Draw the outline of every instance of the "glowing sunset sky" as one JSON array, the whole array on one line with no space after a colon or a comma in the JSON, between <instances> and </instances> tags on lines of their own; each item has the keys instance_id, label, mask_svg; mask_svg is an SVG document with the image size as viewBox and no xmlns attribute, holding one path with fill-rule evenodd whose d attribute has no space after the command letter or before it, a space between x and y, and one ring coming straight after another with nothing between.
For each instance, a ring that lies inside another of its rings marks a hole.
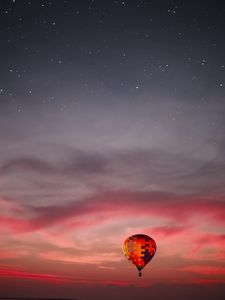
<instances>
[{"instance_id":1,"label":"glowing sunset sky","mask_svg":"<svg viewBox=\"0 0 225 300\"><path fill-rule=\"evenodd\" d=\"M205 1L119 1L7 0L0 3L1 44L0 71L0 296L16 297L77 297L81 299L139 299L148 300L151 294L158 299L222 299L225 295L225 56L225 3L216 0L210 4ZM127 237L136 233L143 233L153 237L157 244L157 253L138 279L136 270L122 254L122 244Z\"/></svg>"}]
</instances>

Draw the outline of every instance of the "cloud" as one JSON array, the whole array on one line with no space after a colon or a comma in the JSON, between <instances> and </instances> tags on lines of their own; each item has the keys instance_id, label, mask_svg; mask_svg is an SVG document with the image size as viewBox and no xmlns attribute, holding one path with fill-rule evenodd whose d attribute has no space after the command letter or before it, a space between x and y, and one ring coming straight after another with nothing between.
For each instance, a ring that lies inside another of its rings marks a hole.
<instances>
[{"instance_id":1,"label":"cloud","mask_svg":"<svg viewBox=\"0 0 225 300\"><path fill-rule=\"evenodd\" d=\"M104 157L105 156L95 152L88 152L84 151L74 150L69 158L64 159L60 162L49 162L45 160L34 157L19 157L15 159L8 160L8 161L3 163L0 168L0 173L4 174L9 173L13 173L18 171L23 172L32 172L43 175L43 174L50 175L48 174L57 175L62 175L83 174L103 173L108 163L108 159Z\"/></svg>"},{"instance_id":2,"label":"cloud","mask_svg":"<svg viewBox=\"0 0 225 300\"><path fill-rule=\"evenodd\" d=\"M26 256L28 253L28 251L24 250L15 249L17 250L10 250L6 248L7 249L2 249L0 250L0 254L1 260L10 259L14 259L20 257Z\"/></svg>"},{"instance_id":3,"label":"cloud","mask_svg":"<svg viewBox=\"0 0 225 300\"><path fill-rule=\"evenodd\" d=\"M203 275L210 275L210 277L217 275L225 275L225 267L210 266L198 265L191 265L183 268L182 270L186 271ZM225 279L224 280L225 282Z\"/></svg>"},{"instance_id":4,"label":"cloud","mask_svg":"<svg viewBox=\"0 0 225 300\"><path fill-rule=\"evenodd\" d=\"M193 236L193 247L191 251L187 256L190 259L206 260L217 261L223 261L225 258L225 254L223 250L225 246L225 235L223 234L213 233L215 234L202 232L201 234L195 233Z\"/></svg>"},{"instance_id":5,"label":"cloud","mask_svg":"<svg viewBox=\"0 0 225 300\"><path fill-rule=\"evenodd\" d=\"M124 259L123 258L123 257L114 252L110 253L109 252L105 253L95 253L94 251L91 255L89 251L82 251L84 252L79 254L81 255L75 255L74 253L70 254L63 252L52 251L50 252L41 253L39 256L41 259L57 261L69 263L83 264L87 265L91 264L92 265L99 265L103 263L114 262L118 262Z\"/></svg>"},{"instance_id":6,"label":"cloud","mask_svg":"<svg viewBox=\"0 0 225 300\"><path fill-rule=\"evenodd\" d=\"M9 197L14 198L19 192L20 198L28 198L27 192L29 191L29 201L36 201L37 198L46 199L46 201L55 203L56 199L64 201L60 196L60 191L63 191L64 196L71 199L74 195L74 187L82 199L86 194L108 190L151 191L157 191L180 194L185 195L198 193L203 194L207 193L211 195L216 191L221 194L225 193L223 181L225 161L222 155L221 144L217 146L213 143L209 141L208 145L203 145L198 151L180 152L174 152L163 150L159 148L139 148L102 151L92 151L73 149L66 149L63 153L59 153L53 158L48 154L44 160L38 156L23 156L5 160L0 166L0 173L2 177L1 189L3 193Z\"/></svg>"},{"instance_id":7,"label":"cloud","mask_svg":"<svg viewBox=\"0 0 225 300\"><path fill-rule=\"evenodd\" d=\"M172 236L176 236L180 234L183 234L187 229L185 227L175 226L166 225L166 226L155 227L147 229L146 230L147 233L148 231L153 233L159 237L166 238L170 238Z\"/></svg>"},{"instance_id":8,"label":"cloud","mask_svg":"<svg viewBox=\"0 0 225 300\"><path fill-rule=\"evenodd\" d=\"M49 227L60 224L67 223L71 220L71 231L76 228L92 226L95 224L103 223L109 219L128 218L136 215L161 217L173 221L177 221L184 224L195 217L200 217L208 218L215 223L220 224L224 224L225 216L225 203L218 197L212 197L195 195L189 196L180 196L168 193L158 192L135 192L121 191L113 192L114 191L97 194L78 201L75 200L65 204L57 205L34 207L30 205L24 206L24 216L22 211L19 218L15 213L10 218L4 216L4 210L0 214L0 218L2 225L20 231L31 231Z\"/></svg>"},{"instance_id":9,"label":"cloud","mask_svg":"<svg viewBox=\"0 0 225 300\"><path fill-rule=\"evenodd\" d=\"M6 228L13 232L19 233L29 231L30 227L30 225L28 221L24 220L14 217L5 217L0 215L0 224L2 228Z\"/></svg>"},{"instance_id":10,"label":"cloud","mask_svg":"<svg viewBox=\"0 0 225 300\"><path fill-rule=\"evenodd\" d=\"M56 169L50 164L42 160L36 158L26 157L21 157L19 158L10 160L1 165L0 172L1 174L10 173L19 171L22 172L31 171L43 174L48 174L57 172L56 171Z\"/></svg>"},{"instance_id":11,"label":"cloud","mask_svg":"<svg viewBox=\"0 0 225 300\"><path fill-rule=\"evenodd\" d=\"M34 280L48 281L48 282L60 284L64 283L68 281L68 277L67 280L60 276L51 274L39 273L29 272L21 270L13 269L0 269L0 277L11 278L25 279Z\"/></svg>"}]
</instances>

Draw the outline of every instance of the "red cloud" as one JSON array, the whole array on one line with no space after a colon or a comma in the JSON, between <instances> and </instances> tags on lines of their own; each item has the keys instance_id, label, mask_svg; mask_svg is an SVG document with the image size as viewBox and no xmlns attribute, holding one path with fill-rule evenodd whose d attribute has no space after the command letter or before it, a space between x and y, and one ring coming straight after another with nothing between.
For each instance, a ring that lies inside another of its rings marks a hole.
<instances>
[{"instance_id":1,"label":"red cloud","mask_svg":"<svg viewBox=\"0 0 225 300\"><path fill-rule=\"evenodd\" d=\"M50 283L57 284L63 284L82 285L82 284L90 286L107 286L111 285L116 286L122 286L120 287L133 285L133 283L129 281L121 280L109 280L85 279L77 278L70 276L62 276L50 274L36 273L30 272L14 269L15 270L9 269L0 269L0 277L6 278L10 278L25 279L31 280L46 281ZM147 283L142 283L144 287ZM149 283L147 284L149 286Z\"/></svg>"},{"instance_id":2,"label":"red cloud","mask_svg":"<svg viewBox=\"0 0 225 300\"><path fill-rule=\"evenodd\" d=\"M55 283L64 283L69 281L69 279L67 277L66 279L61 277L57 275L47 274L35 273L18 270L6 269L0 269L0 277L15 278L27 279L36 280L41 280L50 282Z\"/></svg>"},{"instance_id":3,"label":"red cloud","mask_svg":"<svg viewBox=\"0 0 225 300\"><path fill-rule=\"evenodd\" d=\"M187 258L196 258L204 260L208 259L217 260L225 259L225 254L223 249L225 248L225 235L223 234L200 233L193 235L193 237L192 242L194 247L193 247L191 252L187 255ZM208 251L204 251L205 249L207 250L208 248Z\"/></svg>"},{"instance_id":4,"label":"red cloud","mask_svg":"<svg viewBox=\"0 0 225 300\"><path fill-rule=\"evenodd\" d=\"M225 267L208 266L198 265L191 265L193 266L188 266L183 268L182 270L194 273L205 275L225 275Z\"/></svg>"},{"instance_id":5,"label":"red cloud","mask_svg":"<svg viewBox=\"0 0 225 300\"><path fill-rule=\"evenodd\" d=\"M21 233L19 232L24 232L29 230L30 226L29 222L25 220L19 219L15 217L8 217L0 216L0 223L1 227L6 228L14 232Z\"/></svg>"},{"instance_id":6,"label":"red cloud","mask_svg":"<svg viewBox=\"0 0 225 300\"><path fill-rule=\"evenodd\" d=\"M184 227L168 226L159 226L161 227L156 227L150 228L145 230L145 232L151 232L153 234L159 236L157 237L162 237L167 238L171 236L176 236L176 235L184 233L185 229L186 230Z\"/></svg>"},{"instance_id":7,"label":"red cloud","mask_svg":"<svg viewBox=\"0 0 225 300\"><path fill-rule=\"evenodd\" d=\"M121 191L119 192L103 193L83 200L71 202L56 206L34 207L28 206L21 208L20 217L18 218L12 206L10 215L8 217L9 207L6 216L3 210L0 214L0 224L4 227L16 232L20 232L33 231L65 223L69 220L73 221L71 225L71 229L91 226L95 223L99 223L104 222L110 218L126 218L140 216L149 216L166 218L169 221L177 222L184 224L194 217L202 217L211 219L213 222L225 224L225 203L219 197L215 198L210 198L201 196L179 196L167 193L145 192L129 192ZM161 228L161 234L166 231L169 234L175 234L174 230L181 230L172 228Z\"/></svg>"}]
</instances>

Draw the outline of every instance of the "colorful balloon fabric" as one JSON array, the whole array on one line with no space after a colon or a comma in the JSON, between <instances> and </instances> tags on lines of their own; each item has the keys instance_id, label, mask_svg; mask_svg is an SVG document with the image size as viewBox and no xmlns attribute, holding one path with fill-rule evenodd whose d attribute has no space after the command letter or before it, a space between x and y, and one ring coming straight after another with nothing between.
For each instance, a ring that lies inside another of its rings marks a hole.
<instances>
[{"instance_id":1,"label":"colorful balloon fabric","mask_svg":"<svg viewBox=\"0 0 225 300\"><path fill-rule=\"evenodd\" d=\"M136 234L127 238L124 243L123 247L123 251L128 260L135 265L139 272L139 276L141 276L141 271L149 262L153 257L156 251L156 244L154 240L150 237L146 235L142 234Z\"/></svg>"}]
</instances>

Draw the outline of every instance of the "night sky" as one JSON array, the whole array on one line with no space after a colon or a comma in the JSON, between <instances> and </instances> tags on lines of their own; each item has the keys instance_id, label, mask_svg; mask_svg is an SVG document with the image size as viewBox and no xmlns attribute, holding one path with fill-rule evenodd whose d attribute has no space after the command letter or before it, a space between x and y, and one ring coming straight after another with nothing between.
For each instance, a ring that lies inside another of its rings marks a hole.
<instances>
[{"instance_id":1,"label":"night sky","mask_svg":"<svg viewBox=\"0 0 225 300\"><path fill-rule=\"evenodd\" d=\"M130 300L143 299L174 300L199 299L216 300L225 298L225 1L163 0L116 1L86 0L1 0L0 5L0 251L0 297L76 297L80 300ZM157 252L139 279L136 269L125 257L122 251L123 240L136 233L143 233L153 237L157 244Z\"/></svg>"}]
</instances>

